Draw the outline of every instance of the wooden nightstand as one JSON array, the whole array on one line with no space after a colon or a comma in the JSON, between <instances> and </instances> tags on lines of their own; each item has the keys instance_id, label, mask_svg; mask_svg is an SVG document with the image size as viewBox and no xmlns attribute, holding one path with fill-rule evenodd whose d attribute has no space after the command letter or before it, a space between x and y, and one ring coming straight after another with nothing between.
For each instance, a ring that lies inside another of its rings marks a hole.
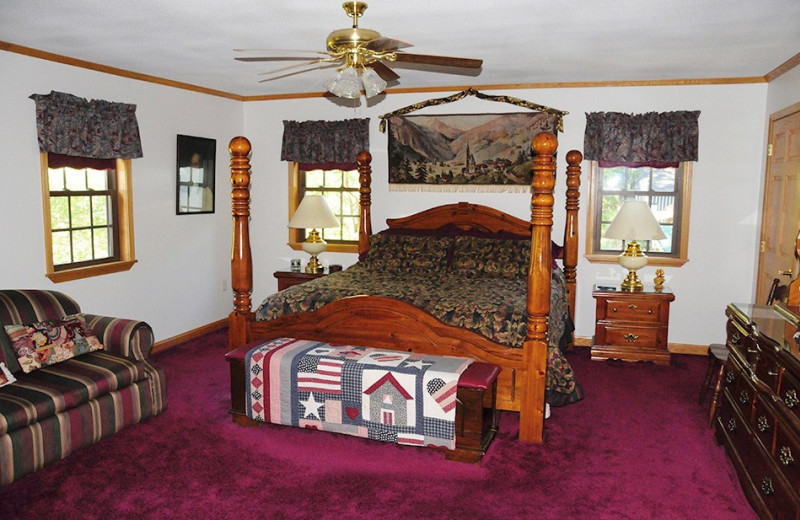
<instances>
[{"instance_id":1,"label":"wooden nightstand","mask_svg":"<svg viewBox=\"0 0 800 520\"><path fill-rule=\"evenodd\" d=\"M668 345L669 306L675 297L666 286L660 291L655 291L651 286L640 292L621 291L619 286L594 285L593 296L596 300L596 318L595 335L590 355L593 360L616 359L627 361L651 361L657 364L670 364Z\"/></svg>"},{"instance_id":2,"label":"wooden nightstand","mask_svg":"<svg viewBox=\"0 0 800 520\"><path fill-rule=\"evenodd\" d=\"M280 291L292 286L304 283L311 280L325 276L324 273L315 274L302 272L280 271L275 271L274 276L278 282L278 290Z\"/></svg>"}]
</instances>

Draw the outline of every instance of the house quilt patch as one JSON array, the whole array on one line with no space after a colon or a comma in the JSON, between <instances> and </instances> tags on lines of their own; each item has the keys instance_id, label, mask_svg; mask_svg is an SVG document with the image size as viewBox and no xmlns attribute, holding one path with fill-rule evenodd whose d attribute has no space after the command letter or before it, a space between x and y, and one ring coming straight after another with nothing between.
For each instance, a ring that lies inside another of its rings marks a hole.
<instances>
[{"instance_id":1,"label":"house quilt patch","mask_svg":"<svg viewBox=\"0 0 800 520\"><path fill-rule=\"evenodd\" d=\"M400 444L455 448L455 416L457 387L459 376L473 360L468 358L427 355L287 338L277 338L250 349L245 359L248 417L263 422L324 430Z\"/></svg>"}]
</instances>

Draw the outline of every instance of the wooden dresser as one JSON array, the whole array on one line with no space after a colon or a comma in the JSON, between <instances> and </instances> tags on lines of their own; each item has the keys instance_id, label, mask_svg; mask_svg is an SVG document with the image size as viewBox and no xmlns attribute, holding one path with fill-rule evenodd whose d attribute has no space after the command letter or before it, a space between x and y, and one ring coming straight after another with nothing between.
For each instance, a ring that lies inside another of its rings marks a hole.
<instances>
[{"instance_id":1,"label":"wooden dresser","mask_svg":"<svg viewBox=\"0 0 800 520\"><path fill-rule=\"evenodd\" d=\"M744 491L759 516L766 519L800 519L800 358L797 307L732 304L727 307L727 345L730 352L723 381L723 391L720 397L719 412L715 425L717 439L725 448L737 471Z\"/></svg>"},{"instance_id":2,"label":"wooden dresser","mask_svg":"<svg viewBox=\"0 0 800 520\"><path fill-rule=\"evenodd\" d=\"M665 287L658 291L650 287L638 292L623 292L619 286L595 286L593 296L596 300L596 320L595 335L591 351L592 360L617 359L628 361L651 361L657 364L670 364L670 356L667 343L668 339L669 313L670 304L675 298L672 292Z\"/></svg>"}]
</instances>

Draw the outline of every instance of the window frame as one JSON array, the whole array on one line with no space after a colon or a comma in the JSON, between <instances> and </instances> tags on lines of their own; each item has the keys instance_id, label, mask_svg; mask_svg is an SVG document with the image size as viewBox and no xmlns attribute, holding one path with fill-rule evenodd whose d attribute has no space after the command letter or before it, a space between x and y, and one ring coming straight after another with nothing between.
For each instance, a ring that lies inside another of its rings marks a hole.
<instances>
[{"instance_id":1,"label":"window frame","mask_svg":"<svg viewBox=\"0 0 800 520\"><path fill-rule=\"evenodd\" d=\"M688 246L690 217L692 173L693 165L692 161L680 162L679 167L683 172L680 208L680 224L672 224L679 227L680 238L676 256L648 255L648 265L679 267L689 261L688 254ZM585 258L592 263L616 263L620 252L595 252L595 242L596 227L600 225L599 213L601 209L601 204L599 200L600 190L602 185L601 170L597 161L590 161L589 194L587 213Z\"/></svg>"},{"instance_id":2,"label":"window frame","mask_svg":"<svg viewBox=\"0 0 800 520\"><path fill-rule=\"evenodd\" d=\"M54 265L50 205L49 172L48 152L40 152L40 159L42 182L42 200L46 270L45 276L55 283L58 283L129 270L137 262L135 255L133 225L133 196L131 173L131 159L116 159L116 208L115 223L118 240L118 259L96 263L78 262L74 264L62 264L58 268Z\"/></svg>"},{"instance_id":3,"label":"window frame","mask_svg":"<svg viewBox=\"0 0 800 520\"><path fill-rule=\"evenodd\" d=\"M303 190L303 186L301 180L301 171L299 167L299 163L295 161L289 161L289 209L287 222L291 219L300 203L300 197ZM326 252L333 252L358 253L358 239L351 242L347 241L343 242L328 242ZM302 250L302 243L305 239L303 229L289 228L289 238L288 245L294 250ZM358 218L361 217L359 213Z\"/></svg>"}]
</instances>

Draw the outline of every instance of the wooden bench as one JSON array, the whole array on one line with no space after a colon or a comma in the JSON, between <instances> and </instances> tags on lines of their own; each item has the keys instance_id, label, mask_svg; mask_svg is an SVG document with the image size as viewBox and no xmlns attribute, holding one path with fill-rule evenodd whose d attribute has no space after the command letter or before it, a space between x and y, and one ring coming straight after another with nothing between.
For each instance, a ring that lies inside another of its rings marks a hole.
<instances>
[{"instance_id":1,"label":"wooden bench","mask_svg":"<svg viewBox=\"0 0 800 520\"><path fill-rule=\"evenodd\" d=\"M493 364L475 361L461 374L457 387L457 395L455 421L456 447L454 450L442 449L447 459L479 464L497 433L498 413L496 407L496 392L497 378L500 368ZM245 356L253 348L265 342L257 341L231 351L226 354L230 369L231 395L231 408L229 412L236 423L249 426L257 426L262 423L249 418L246 409L246 391Z\"/></svg>"}]
</instances>

